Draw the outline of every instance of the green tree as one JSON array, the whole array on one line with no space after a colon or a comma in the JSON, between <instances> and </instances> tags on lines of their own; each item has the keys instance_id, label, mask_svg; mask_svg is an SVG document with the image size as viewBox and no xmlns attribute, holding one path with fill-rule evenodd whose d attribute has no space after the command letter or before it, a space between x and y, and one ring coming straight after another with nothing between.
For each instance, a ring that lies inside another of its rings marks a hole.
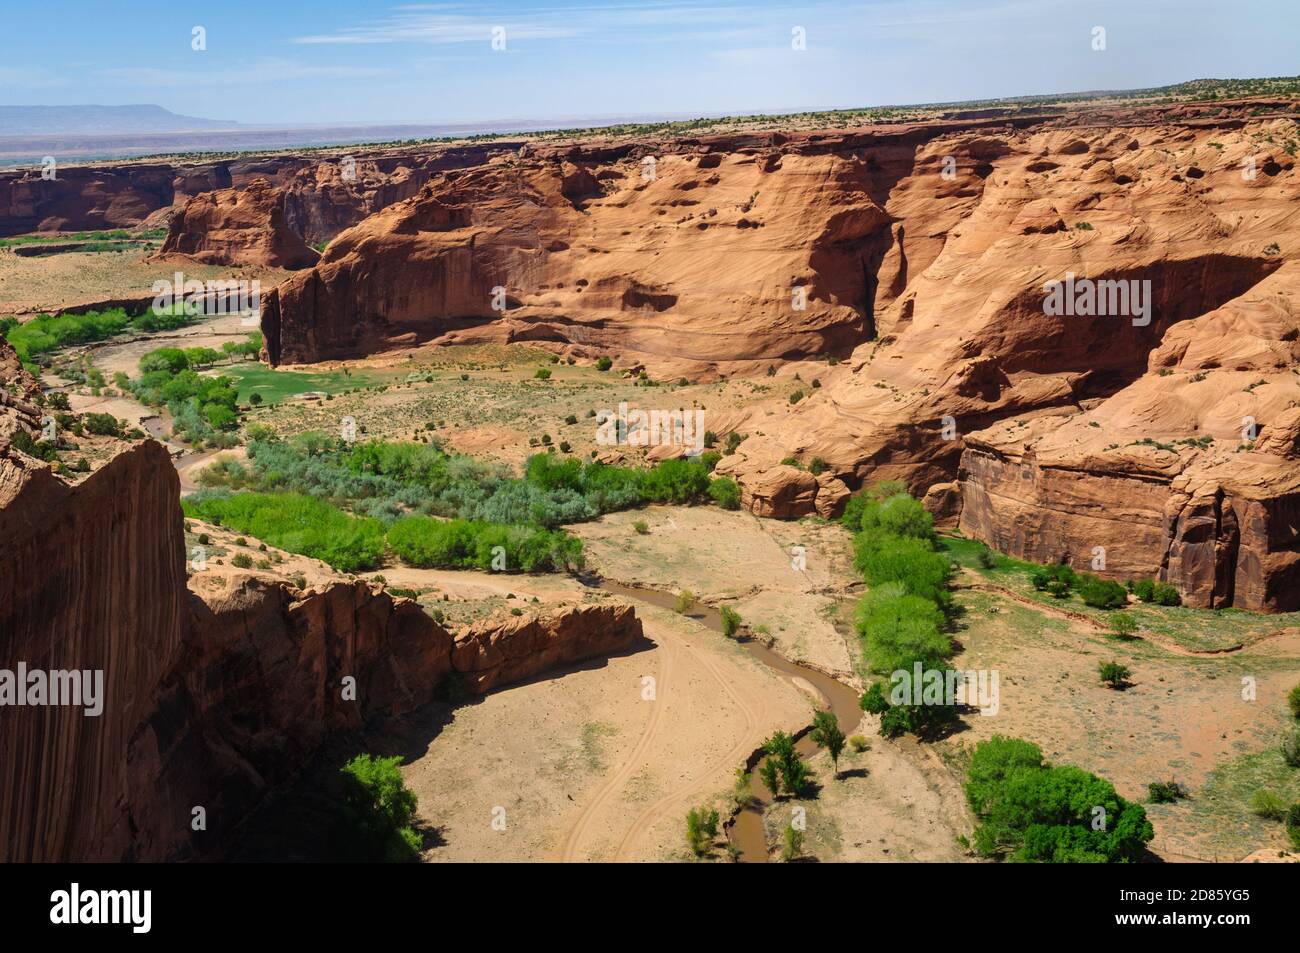
<instances>
[{"instance_id":1,"label":"green tree","mask_svg":"<svg viewBox=\"0 0 1300 953\"><path fill-rule=\"evenodd\" d=\"M736 636L741 624L741 615L729 606L723 605L720 609L721 622L723 634L728 638L732 638Z\"/></svg>"},{"instance_id":2,"label":"green tree","mask_svg":"<svg viewBox=\"0 0 1300 953\"><path fill-rule=\"evenodd\" d=\"M686 833L688 845L696 857L706 856L711 850L718 831L719 811L702 808L691 808L686 815Z\"/></svg>"},{"instance_id":3,"label":"green tree","mask_svg":"<svg viewBox=\"0 0 1300 953\"><path fill-rule=\"evenodd\" d=\"M814 742L829 753L832 759L834 773L838 777L838 759L844 748L846 737L840 727L837 719L833 712L825 709L815 712L813 720L813 729L811 735Z\"/></svg>"},{"instance_id":4,"label":"green tree","mask_svg":"<svg viewBox=\"0 0 1300 953\"><path fill-rule=\"evenodd\" d=\"M786 862L791 862L802 856L805 836L803 832L795 828L793 822L789 822L783 832L782 859Z\"/></svg>"},{"instance_id":5,"label":"green tree","mask_svg":"<svg viewBox=\"0 0 1300 953\"><path fill-rule=\"evenodd\" d=\"M1040 748L1022 740L997 736L978 744L973 752L966 785L967 800L978 821L972 842L978 854L1015 861L1070 863L1097 862L1136 862L1155 834L1143 808L1120 797L1109 782L1072 766L1052 766L1043 761Z\"/></svg>"}]
</instances>

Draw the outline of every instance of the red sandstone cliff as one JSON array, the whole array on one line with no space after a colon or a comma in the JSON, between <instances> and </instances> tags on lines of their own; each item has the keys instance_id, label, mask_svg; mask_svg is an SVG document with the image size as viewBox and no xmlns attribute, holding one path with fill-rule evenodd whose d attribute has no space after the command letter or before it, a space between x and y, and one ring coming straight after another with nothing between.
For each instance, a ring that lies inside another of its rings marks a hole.
<instances>
[{"instance_id":1,"label":"red sandstone cliff","mask_svg":"<svg viewBox=\"0 0 1300 953\"><path fill-rule=\"evenodd\" d=\"M248 265L292 269L309 267L319 259L319 254L288 226L285 213L286 192L259 178L241 190L233 188L201 193L188 201L171 219L167 237L158 255L159 260L187 260L205 264Z\"/></svg>"}]
</instances>

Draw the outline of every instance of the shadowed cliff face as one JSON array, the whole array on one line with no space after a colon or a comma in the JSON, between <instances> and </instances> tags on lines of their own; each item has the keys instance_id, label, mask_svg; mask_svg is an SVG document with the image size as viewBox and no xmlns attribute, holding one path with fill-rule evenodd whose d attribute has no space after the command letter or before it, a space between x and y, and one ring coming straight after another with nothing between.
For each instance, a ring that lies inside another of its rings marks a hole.
<instances>
[{"instance_id":1,"label":"shadowed cliff face","mask_svg":"<svg viewBox=\"0 0 1300 953\"><path fill-rule=\"evenodd\" d=\"M75 487L69 487L44 465L25 457L0 457L0 669L15 671L19 662L44 670L98 670L104 673L103 715L88 718L77 706L6 708L0 722L0 746L7 764L0 801L0 853L8 860L116 857L132 840L131 820L122 803L127 783L125 754L132 733L154 705L153 689L176 663L182 640L185 577L178 481L164 448L151 441L131 449Z\"/></svg>"}]
</instances>

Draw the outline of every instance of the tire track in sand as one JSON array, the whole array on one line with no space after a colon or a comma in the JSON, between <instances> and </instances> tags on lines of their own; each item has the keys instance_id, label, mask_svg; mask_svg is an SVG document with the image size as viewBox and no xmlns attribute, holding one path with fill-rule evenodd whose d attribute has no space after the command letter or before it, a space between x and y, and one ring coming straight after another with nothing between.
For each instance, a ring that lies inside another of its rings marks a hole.
<instances>
[{"instance_id":1,"label":"tire track in sand","mask_svg":"<svg viewBox=\"0 0 1300 953\"><path fill-rule=\"evenodd\" d=\"M660 666L655 685L656 696L651 705L651 711L640 737L624 762L597 791L581 812L565 838L560 858L563 863L579 861L578 852L579 845L596 814L615 792L623 786L642 762L647 751L658 735L660 719L669 695L677 648L671 644L674 638L660 635L659 645L662 652Z\"/></svg>"},{"instance_id":2,"label":"tire track in sand","mask_svg":"<svg viewBox=\"0 0 1300 953\"><path fill-rule=\"evenodd\" d=\"M707 765L703 771L694 778L655 801L639 815L622 840L612 859L616 862L622 860L633 842L647 831L651 825L661 817L665 810L702 787L704 779L722 766L739 764L755 748L750 736L759 723L757 714L704 653L692 650L688 643L683 643L684 650L698 661L732 699L744 717L745 723L740 740L727 754Z\"/></svg>"},{"instance_id":3,"label":"tire track in sand","mask_svg":"<svg viewBox=\"0 0 1300 953\"><path fill-rule=\"evenodd\" d=\"M660 817L665 809L700 787L703 779L722 766L740 763L753 747L750 735L758 725L758 717L755 711L731 685L713 661L691 648L685 639L667 630L654 633L664 651L654 708L638 741L617 771L602 785L584 808L566 837L561 855L562 862L578 861L579 846L596 815L626 783L638 768L647 763L646 756L650 747L658 738L660 717L671 697L669 690L672 672L679 650L692 658L713 678L736 705L745 721L741 740L722 757L710 762L697 776L652 803L638 816L621 841L612 859L617 861L623 858L632 842Z\"/></svg>"}]
</instances>

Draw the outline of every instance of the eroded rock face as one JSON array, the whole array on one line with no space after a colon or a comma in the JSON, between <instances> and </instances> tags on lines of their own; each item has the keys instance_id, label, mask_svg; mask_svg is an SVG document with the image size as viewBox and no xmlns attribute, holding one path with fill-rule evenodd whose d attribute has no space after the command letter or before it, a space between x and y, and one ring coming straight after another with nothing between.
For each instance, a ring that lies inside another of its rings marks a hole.
<instances>
[{"instance_id":1,"label":"eroded rock face","mask_svg":"<svg viewBox=\"0 0 1300 953\"><path fill-rule=\"evenodd\" d=\"M107 858L121 855L132 841L131 817L123 802L129 783L126 754L132 734L155 706L154 690L178 659L182 640L185 582L178 480L164 447L151 441L130 448L76 486L69 486L42 463L12 450L0 452L0 669L16 671L19 662L44 670L94 670L103 671L103 715L89 718L76 706L5 707L0 722L0 744L6 768L0 783L0 857L9 861Z\"/></svg>"},{"instance_id":2,"label":"eroded rock face","mask_svg":"<svg viewBox=\"0 0 1300 953\"><path fill-rule=\"evenodd\" d=\"M753 368L755 363L828 353L846 354L874 331L878 273L894 241L893 224L883 204L899 180L912 172L917 148L945 127L904 126L867 132L788 136L719 137L670 143L640 142L541 149L437 176L413 198L391 206L334 239L317 267L284 283L268 299L263 329L273 364L351 357L426 341L548 341L702 373Z\"/></svg>"},{"instance_id":3,"label":"eroded rock face","mask_svg":"<svg viewBox=\"0 0 1300 953\"><path fill-rule=\"evenodd\" d=\"M288 226L285 213L285 192L264 179L257 179L241 190L232 188L202 193L191 199L171 218L167 237L158 255L158 260L177 261L186 260L204 264L246 265L292 269L309 267L319 259L319 254Z\"/></svg>"},{"instance_id":4,"label":"eroded rock face","mask_svg":"<svg viewBox=\"0 0 1300 953\"><path fill-rule=\"evenodd\" d=\"M484 693L499 685L516 682L542 671L593 657L609 655L632 648L642 638L642 626L630 604L571 606L537 617L512 617L505 621L486 621L477 623L458 633L450 657L452 668L463 676L462 687L474 694Z\"/></svg>"},{"instance_id":5,"label":"eroded rock face","mask_svg":"<svg viewBox=\"0 0 1300 953\"><path fill-rule=\"evenodd\" d=\"M848 485L900 478L949 520L960 510L963 530L1013 554L1039 560L1063 558L1090 570L1095 547L1105 548L1109 576L1153 575L1176 583L1191 604L1277 609L1296 607L1294 566L1299 557L1288 409L1300 401L1297 296L1300 291L1300 179L1290 156L1259 144L1297 132L1293 120L1187 124L1166 113L1156 126L1102 129L1030 128L1002 135L955 134L927 142L884 202L893 238L877 273L877 340L859 347L850 360L821 374L821 387L793 407L761 404L731 426L748 437L723 466L743 484L769 488L779 460L821 458ZM1071 276L1140 289L1150 309L1055 315L1045 308L1049 283ZM960 498L930 489L957 482ZM946 157L955 157L955 177L942 175ZM789 516L820 508L816 496ZM767 513L765 490L749 495ZM1243 436L1254 422L1259 441Z\"/></svg>"}]
</instances>

